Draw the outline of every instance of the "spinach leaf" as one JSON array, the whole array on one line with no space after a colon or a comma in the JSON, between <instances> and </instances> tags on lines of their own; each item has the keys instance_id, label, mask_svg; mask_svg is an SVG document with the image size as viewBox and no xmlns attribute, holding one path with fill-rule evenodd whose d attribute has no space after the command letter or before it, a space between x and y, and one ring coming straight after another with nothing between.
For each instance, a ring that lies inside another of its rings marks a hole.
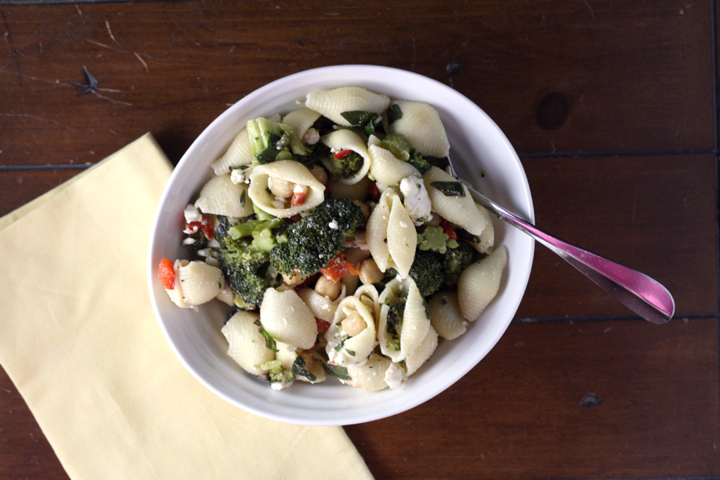
<instances>
[{"instance_id":1,"label":"spinach leaf","mask_svg":"<svg viewBox=\"0 0 720 480\"><path fill-rule=\"evenodd\" d=\"M306 364L304 359L302 355L298 355L295 360L291 368L292 373L298 376L306 377L309 381L313 382L317 380L317 377L306 368Z\"/></svg>"},{"instance_id":2,"label":"spinach leaf","mask_svg":"<svg viewBox=\"0 0 720 480\"><path fill-rule=\"evenodd\" d=\"M451 197L456 196L465 197L465 192L463 187L460 182L446 182L436 181L429 184L437 189L446 196Z\"/></svg>"}]
</instances>

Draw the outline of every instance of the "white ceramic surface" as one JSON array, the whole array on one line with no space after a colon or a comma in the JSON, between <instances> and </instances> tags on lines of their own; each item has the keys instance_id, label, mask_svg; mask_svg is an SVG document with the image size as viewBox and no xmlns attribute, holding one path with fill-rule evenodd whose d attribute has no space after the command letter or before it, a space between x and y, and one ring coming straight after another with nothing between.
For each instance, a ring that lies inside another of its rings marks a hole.
<instances>
[{"instance_id":1,"label":"white ceramic surface","mask_svg":"<svg viewBox=\"0 0 720 480\"><path fill-rule=\"evenodd\" d=\"M199 312L177 308L169 299L157 278L157 266L161 258L191 258L191 252L182 246L183 209L210 177L210 163L224 152L247 120L300 108L299 102L310 91L345 86L358 86L396 98L422 101L432 104L441 116L449 138L453 160L464 162L475 186L502 205L533 221L533 205L525 173L515 151L497 125L474 103L448 86L418 74L379 66L348 65L313 69L282 78L248 95L219 116L193 143L175 169L160 200L150 239L148 277L153 308L162 331L180 361L202 384L227 401L257 415L284 422L307 425L347 425L377 420L408 410L436 396L457 381L480 361L500 339L514 316L526 288L533 258L534 242L529 237L499 221L495 221L496 241L508 247L509 260L499 293L478 321L470 325L467 333L454 341L442 341L430 360L399 389L369 393L341 384L330 376L326 382L315 385L298 382L279 392L244 372L226 354L227 344L220 331L228 309L218 301L202 306Z\"/></svg>"}]
</instances>

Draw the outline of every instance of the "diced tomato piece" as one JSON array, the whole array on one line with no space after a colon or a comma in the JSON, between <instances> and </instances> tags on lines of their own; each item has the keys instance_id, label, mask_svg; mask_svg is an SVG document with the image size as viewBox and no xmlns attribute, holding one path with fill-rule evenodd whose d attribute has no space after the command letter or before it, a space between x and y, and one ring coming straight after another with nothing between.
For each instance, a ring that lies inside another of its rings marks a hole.
<instances>
[{"instance_id":1,"label":"diced tomato piece","mask_svg":"<svg viewBox=\"0 0 720 480\"><path fill-rule=\"evenodd\" d=\"M452 228L449 224L445 223L442 227L443 228L443 232L447 235L449 240L457 240L457 234L454 228Z\"/></svg>"},{"instance_id":2,"label":"diced tomato piece","mask_svg":"<svg viewBox=\"0 0 720 480\"><path fill-rule=\"evenodd\" d=\"M187 226L191 229L197 228L204 234L207 239L214 239L214 230L212 225L209 219L204 216L201 221L190 222Z\"/></svg>"},{"instance_id":3,"label":"diced tomato piece","mask_svg":"<svg viewBox=\"0 0 720 480\"><path fill-rule=\"evenodd\" d=\"M295 207L302 206L305 202L307 198L307 194L302 192L294 192L291 198L291 205Z\"/></svg>"},{"instance_id":4,"label":"diced tomato piece","mask_svg":"<svg viewBox=\"0 0 720 480\"><path fill-rule=\"evenodd\" d=\"M381 194L375 182L371 182L370 188L369 192L373 201L377 202L380 198Z\"/></svg>"},{"instance_id":5,"label":"diced tomato piece","mask_svg":"<svg viewBox=\"0 0 720 480\"><path fill-rule=\"evenodd\" d=\"M323 333L329 329L330 325L330 323L324 320L317 318L316 317L316 321L318 333Z\"/></svg>"},{"instance_id":6,"label":"diced tomato piece","mask_svg":"<svg viewBox=\"0 0 720 480\"><path fill-rule=\"evenodd\" d=\"M334 154L334 157L337 159L341 159L345 158L351 154L353 150L347 149L344 150L342 150Z\"/></svg>"},{"instance_id":7,"label":"diced tomato piece","mask_svg":"<svg viewBox=\"0 0 720 480\"><path fill-rule=\"evenodd\" d=\"M174 289L175 285L175 275L174 264L169 259L163 258L160 263L158 269L158 275L161 282L164 288L170 290Z\"/></svg>"},{"instance_id":8,"label":"diced tomato piece","mask_svg":"<svg viewBox=\"0 0 720 480\"><path fill-rule=\"evenodd\" d=\"M331 281L336 282L340 280L345 274L349 274L359 276L358 272L354 266L347 258L344 252L337 255L329 262L327 267L321 270L322 274Z\"/></svg>"}]
</instances>

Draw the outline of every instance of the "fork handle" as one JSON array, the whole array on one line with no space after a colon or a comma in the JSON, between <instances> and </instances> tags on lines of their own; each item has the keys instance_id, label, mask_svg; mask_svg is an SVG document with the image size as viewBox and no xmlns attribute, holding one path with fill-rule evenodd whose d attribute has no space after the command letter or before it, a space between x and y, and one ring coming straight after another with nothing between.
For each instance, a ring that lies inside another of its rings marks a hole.
<instances>
[{"instance_id":1,"label":"fork handle","mask_svg":"<svg viewBox=\"0 0 720 480\"><path fill-rule=\"evenodd\" d=\"M554 237L499 205L474 189L465 182L461 181L471 193L475 201L550 249L641 317L654 324L664 324L672 318L675 310L675 305L672 295L663 285L646 275Z\"/></svg>"}]
</instances>

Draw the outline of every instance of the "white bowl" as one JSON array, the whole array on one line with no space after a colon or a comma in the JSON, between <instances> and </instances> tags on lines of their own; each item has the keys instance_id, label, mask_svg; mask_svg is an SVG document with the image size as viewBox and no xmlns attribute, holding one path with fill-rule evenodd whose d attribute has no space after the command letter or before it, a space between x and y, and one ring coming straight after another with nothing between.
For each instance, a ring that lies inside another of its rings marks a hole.
<instances>
[{"instance_id":1,"label":"white bowl","mask_svg":"<svg viewBox=\"0 0 720 480\"><path fill-rule=\"evenodd\" d=\"M470 325L466 334L453 341L442 341L429 361L400 388L369 393L343 385L330 376L326 382L314 385L298 382L283 391L274 391L267 384L247 374L226 354L227 344L220 331L228 310L219 302L203 305L198 312L179 308L170 301L157 277L157 266L161 258L190 258L191 253L181 246L184 208L211 175L210 163L223 153L248 120L296 109L307 92L343 86L358 86L399 99L423 101L433 105L439 113L448 134L453 160L464 162L471 183L504 206L532 221L534 217L531 195L525 174L516 152L497 125L470 100L444 84L414 73L380 66L348 65L307 70L275 81L246 96L218 117L193 143L174 170L159 203L150 238L148 274L152 304L161 329L178 358L199 381L223 399L245 410L267 418L289 423L308 425L344 425L373 421L406 411L443 392L477 364L499 340L512 320L526 288L532 264L534 241L519 231L496 220L496 243L507 246L509 260L499 293L479 320Z\"/></svg>"}]
</instances>

